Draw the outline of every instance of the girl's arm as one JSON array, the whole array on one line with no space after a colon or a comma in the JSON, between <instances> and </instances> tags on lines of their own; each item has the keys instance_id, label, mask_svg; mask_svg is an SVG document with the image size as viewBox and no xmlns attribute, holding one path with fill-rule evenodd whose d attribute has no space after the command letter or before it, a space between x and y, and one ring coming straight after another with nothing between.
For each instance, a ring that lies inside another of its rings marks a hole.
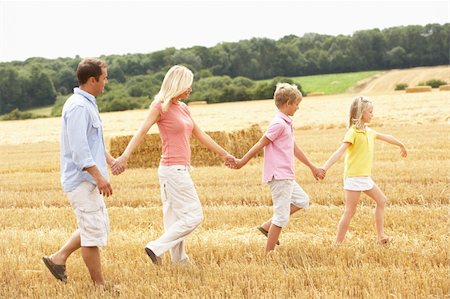
<instances>
[{"instance_id":1,"label":"girl's arm","mask_svg":"<svg viewBox=\"0 0 450 299\"><path fill-rule=\"evenodd\" d=\"M141 125L137 132L133 137L120 157L116 159L116 161L111 168L113 173L113 174L117 175L124 171L127 167L127 162L132 153L136 148L136 147L140 145L143 140L145 136L152 126L154 124L159 120L160 116L160 112L154 107L150 107L146 117L144 121Z\"/></svg>"},{"instance_id":2,"label":"girl's arm","mask_svg":"<svg viewBox=\"0 0 450 299\"><path fill-rule=\"evenodd\" d=\"M311 163L302 150L298 147L296 143L294 143L294 155L297 159L308 167L309 167L313 174L316 179L318 178L323 179L325 175L322 171L313 164Z\"/></svg>"},{"instance_id":3,"label":"girl's arm","mask_svg":"<svg viewBox=\"0 0 450 299\"><path fill-rule=\"evenodd\" d=\"M270 139L268 139L264 134L257 143L240 159L236 159L236 163L235 168L239 169L249 162L248 161L261 151L265 146L271 143Z\"/></svg>"},{"instance_id":4,"label":"girl's arm","mask_svg":"<svg viewBox=\"0 0 450 299\"><path fill-rule=\"evenodd\" d=\"M337 150L333 153L322 167L325 171L329 171L328 170L336 161L340 159L343 154L350 145L351 144L347 142L343 142Z\"/></svg>"},{"instance_id":5,"label":"girl's arm","mask_svg":"<svg viewBox=\"0 0 450 299\"><path fill-rule=\"evenodd\" d=\"M198 125L192 119L194 126L193 131L193 135L198 139L200 143L204 145L210 150L216 153L222 157L226 163L234 163L235 160L234 156L230 155L227 151L214 141L210 136L200 129Z\"/></svg>"},{"instance_id":6,"label":"girl's arm","mask_svg":"<svg viewBox=\"0 0 450 299\"><path fill-rule=\"evenodd\" d=\"M377 133L376 138L391 144L399 146L401 155L402 157L406 157L407 155L407 151L404 145L397 139L391 135L389 135Z\"/></svg>"}]
</instances>

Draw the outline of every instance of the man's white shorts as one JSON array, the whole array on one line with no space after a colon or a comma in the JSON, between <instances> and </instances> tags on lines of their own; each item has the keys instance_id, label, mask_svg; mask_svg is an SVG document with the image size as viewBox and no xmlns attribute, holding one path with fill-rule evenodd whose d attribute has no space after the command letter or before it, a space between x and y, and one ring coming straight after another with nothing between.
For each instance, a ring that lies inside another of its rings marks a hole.
<instances>
[{"instance_id":1,"label":"man's white shorts","mask_svg":"<svg viewBox=\"0 0 450 299\"><path fill-rule=\"evenodd\" d=\"M78 227L80 231L81 242L81 246L86 247L90 247L105 246L107 243L107 236L109 229L109 219L103 197L96 186L90 182L84 181L72 191L67 193L69 201L74 210L77 220Z\"/></svg>"},{"instance_id":2,"label":"man's white shorts","mask_svg":"<svg viewBox=\"0 0 450 299\"><path fill-rule=\"evenodd\" d=\"M355 191L364 191L371 190L374 186L375 182L371 179L372 178L368 176L366 177L348 177L344 179L344 190Z\"/></svg>"},{"instance_id":3,"label":"man's white shorts","mask_svg":"<svg viewBox=\"0 0 450 299\"><path fill-rule=\"evenodd\" d=\"M290 215L290 206L292 203L295 207L306 209L309 205L309 197L305 192L298 184L295 180L271 180L269 184L272 196L273 206L274 211L273 212L272 223L280 227L284 227L289 221Z\"/></svg>"}]
</instances>

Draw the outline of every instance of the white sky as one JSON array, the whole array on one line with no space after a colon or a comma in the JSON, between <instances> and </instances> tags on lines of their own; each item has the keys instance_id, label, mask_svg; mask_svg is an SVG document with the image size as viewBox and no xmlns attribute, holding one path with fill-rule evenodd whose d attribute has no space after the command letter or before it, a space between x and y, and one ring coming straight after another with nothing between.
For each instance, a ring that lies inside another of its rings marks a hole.
<instances>
[{"instance_id":1,"label":"white sky","mask_svg":"<svg viewBox=\"0 0 450 299\"><path fill-rule=\"evenodd\" d=\"M49 58L72 57L76 55L93 57L102 55L136 53L146 53L162 50L168 47L187 48L196 45L211 47L221 42L233 42L254 37L267 37L275 40L290 34L301 36L308 32L335 35L342 34L349 35L358 30L377 28L382 29L395 26L408 25L425 25L429 23L437 23L442 24L450 22L450 1L284 1L112 1L8 1L0 0L0 62L25 59L36 56Z\"/></svg>"}]
</instances>

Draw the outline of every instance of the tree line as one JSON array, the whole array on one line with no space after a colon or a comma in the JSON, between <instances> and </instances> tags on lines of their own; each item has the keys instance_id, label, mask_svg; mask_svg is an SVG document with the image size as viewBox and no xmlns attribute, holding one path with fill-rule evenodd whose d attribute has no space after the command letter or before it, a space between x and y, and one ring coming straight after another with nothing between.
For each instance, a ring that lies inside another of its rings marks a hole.
<instances>
[{"instance_id":1,"label":"tree line","mask_svg":"<svg viewBox=\"0 0 450 299\"><path fill-rule=\"evenodd\" d=\"M194 90L190 100L197 101L217 102L271 98L276 83L289 77L320 74L441 65L449 64L449 47L450 23L440 24L401 26L389 28L383 30L375 29L357 31L351 35L341 35L335 36L312 33L308 33L301 36L289 35L276 40L265 38L254 38L237 42L225 42L212 47L195 46L190 48L179 49L171 48L146 54L108 55L100 57L108 63L109 83L104 94L98 98L100 111L113 111L147 107L159 88L163 77L168 68L175 64L182 64L192 69L195 75ZM66 97L60 96L70 94L77 83L74 71L81 57L48 59L40 58L30 58L24 61L0 63L0 114L4 114L16 109L24 109L54 104L54 115L58 115ZM276 78L266 84L256 80Z\"/></svg>"}]
</instances>

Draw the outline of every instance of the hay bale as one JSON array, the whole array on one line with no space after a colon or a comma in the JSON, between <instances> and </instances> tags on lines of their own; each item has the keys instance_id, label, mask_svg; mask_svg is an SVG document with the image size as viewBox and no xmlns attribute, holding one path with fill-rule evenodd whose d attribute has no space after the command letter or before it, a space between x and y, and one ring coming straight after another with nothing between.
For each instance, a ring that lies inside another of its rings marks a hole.
<instances>
[{"instance_id":1,"label":"hay bale","mask_svg":"<svg viewBox=\"0 0 450 299\"><path fill-rule=\"evenodd\" d=\"M430 92L432 91L432 87L430 86L418 86L414 87L409 87L405 89L406 93L411 93L426 92Z\"/></svg>"},{"instance_id":2,"label":"hay bale","mask_svg":"<svg viewBox=\"0 0 450 299\"><path fill-rule=\"evenodd\" d=\"M325 95L325 92L310 92L312 93L308 93L307 96L310 97L317 96L321 96Z\"/></svg>"},{"instance_id":3,"label":"hay bale","mask_svg":"<svg viewBox=\"0 0 450 299\"><path fill-rule=\"evenodd\" d=\"M195 101L191 102L188 102L189 107L190 106L197 105L206 105L207 103L207 101Z\"/></svg>"},{"instance_id":4,"label":"hay bale","mask_svg":"<svg viewBox=\"0 0 450 299\"><path fill-rule=\"evenodd\" d=\"M448 85L441 85L439 88L440 91L450 91L450 84L446 84Z\"/></svg>"},{"instance_id":5,"label":"hay bale","mask_svg":"<svg viewBox=\"0 0 450 299\"><path fill-rule=\"evenodd\" d=\"M243 156L261 137L263 133L259 125L253 125L249 128L232 132L216 131L206 132L210 137L229 152L239 158ZM135 151L129 159L128 164L128 168L141 168L158 167L161 158L162 150L162 143L159 134L147 134L139 147ZM195 138L191 138L191 164L194 166L209 166L222 165L223 161L218 155L210 151ZM122 154L132 137L133 136L118 136L110 139L110 152L112 156L116 157Z\"/></svg>"}]
</instances>

